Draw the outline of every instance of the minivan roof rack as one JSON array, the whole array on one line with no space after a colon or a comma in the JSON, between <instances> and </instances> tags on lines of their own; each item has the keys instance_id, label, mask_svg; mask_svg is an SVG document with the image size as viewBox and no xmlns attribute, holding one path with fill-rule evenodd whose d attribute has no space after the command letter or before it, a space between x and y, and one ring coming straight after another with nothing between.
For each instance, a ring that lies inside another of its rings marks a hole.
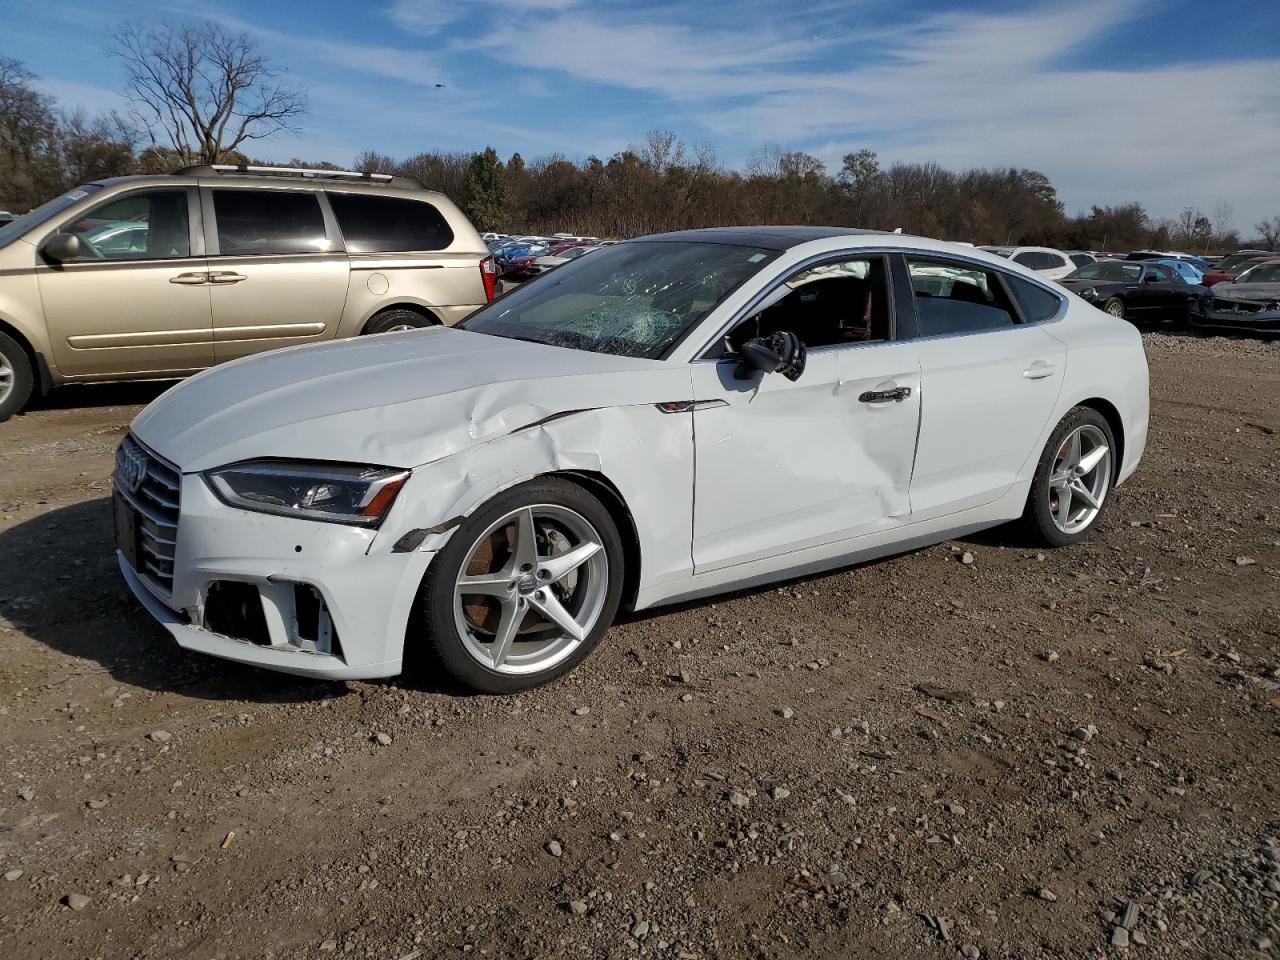
<instances>
[{"instance_id":1,"label":"minivan roof rack","mask_svg":"<svg viewBox=\"0 0 1280 960\"><path fill-rule=\"evenodd\" d=\"M173 175L205 176L235 174L275 175L316 179L360 180L398 186L423 187L418 181L411 178L387 174L345 170L242 164L203 164L184 167L175 171Z\"/></svg>"}]
</instances>

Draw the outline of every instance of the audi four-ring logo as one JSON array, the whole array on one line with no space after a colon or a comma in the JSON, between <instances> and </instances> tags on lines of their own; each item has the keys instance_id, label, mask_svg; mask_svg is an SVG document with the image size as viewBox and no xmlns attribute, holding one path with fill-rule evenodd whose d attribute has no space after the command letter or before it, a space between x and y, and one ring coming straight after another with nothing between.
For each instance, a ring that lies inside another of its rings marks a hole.
<instances>
[{"instance_id":1,"label":"audi four-ring logo","mask_svg":"<svg viewBox=\"0 0 1280 960\"><path fill-rule=\"evenodd\" d=\"M146 478L148 465L146 456L139 451L125 447L121 447L118 468L119 475L122 486L129 492L137 492Z\"/></svg>"}]
</instances>

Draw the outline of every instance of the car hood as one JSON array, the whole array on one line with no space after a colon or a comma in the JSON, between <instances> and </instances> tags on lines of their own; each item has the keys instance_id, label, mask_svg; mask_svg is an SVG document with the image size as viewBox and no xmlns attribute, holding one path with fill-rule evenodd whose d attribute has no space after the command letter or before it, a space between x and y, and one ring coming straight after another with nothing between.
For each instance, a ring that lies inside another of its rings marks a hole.
<instances>
[{"instance_id":1,"label":"car hood","mask_svg":"<svg viewBox=\"0 0 1280 960\"><path fill-rule=\"evenodd\" d=\"M1219 298L1255 302L1263 302L1280 300L1280 282L1259 282L1257 283L1237 283L1223 284L1216 287L1214 291L1214 296Z\"/></svg>"},{"instance_id":2,"label":"car hood","mask_svg":"<svg viewBox=\"0 0 1280 960\"><path fill-rule=\"evenodd\" d=\"M254 458L295 458L412 467L431 462L557 416L591 409L688 399L691 390L688 365L594 353L439 327L276 350L209 369L171 389L144 409L130 426L136 438L187 473Z\"/></svg>"}]
</instances>

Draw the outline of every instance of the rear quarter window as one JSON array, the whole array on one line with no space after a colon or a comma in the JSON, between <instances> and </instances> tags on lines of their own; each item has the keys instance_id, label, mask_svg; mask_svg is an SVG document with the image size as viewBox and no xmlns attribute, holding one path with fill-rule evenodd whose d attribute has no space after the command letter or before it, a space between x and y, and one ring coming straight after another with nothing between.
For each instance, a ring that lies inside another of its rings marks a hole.
<instances>
[{"instance_id":1,"label":"rear quarter window","mask_svg":"<svg viewBox=\"0 0 1280 960\"><path fill-rule=\"evenodd\" d=\"M1054 318L1061 307L1062 299L1052 292L1038 285L1016 276L1005 274L1004 279L1025 320L1029 322L1041 322Z\"/></svg>"},{"instance_id":2,"label":"rear quarter window","mask_svg":"<svg viewBox=\"0 0 1280 960\"><path fill-rule=\"evenodd\" d=\"M454 241L454 234L440 211L429 202L396 197L329 192L329 197L348 253L434 251L446 249Z\"/></svg>"}]
</instances>

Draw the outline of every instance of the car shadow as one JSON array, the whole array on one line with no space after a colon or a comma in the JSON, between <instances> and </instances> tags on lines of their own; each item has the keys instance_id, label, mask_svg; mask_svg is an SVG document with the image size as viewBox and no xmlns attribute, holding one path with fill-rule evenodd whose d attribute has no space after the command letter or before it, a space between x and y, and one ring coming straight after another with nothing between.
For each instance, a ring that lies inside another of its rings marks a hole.
<instances>
[{"instance_id":1,"label":"car shadow","mask_svg":"<svg viewBox=\"0 0 1280 960\"><path fill-rule=\"evenodd\" d=\"M88 384L72 384L55 388L43 397L33 399L29 409L50 410L65 410L83 408L142 405L148 404L181 381L176 380Z\"/></svg>"}]
</instances>

